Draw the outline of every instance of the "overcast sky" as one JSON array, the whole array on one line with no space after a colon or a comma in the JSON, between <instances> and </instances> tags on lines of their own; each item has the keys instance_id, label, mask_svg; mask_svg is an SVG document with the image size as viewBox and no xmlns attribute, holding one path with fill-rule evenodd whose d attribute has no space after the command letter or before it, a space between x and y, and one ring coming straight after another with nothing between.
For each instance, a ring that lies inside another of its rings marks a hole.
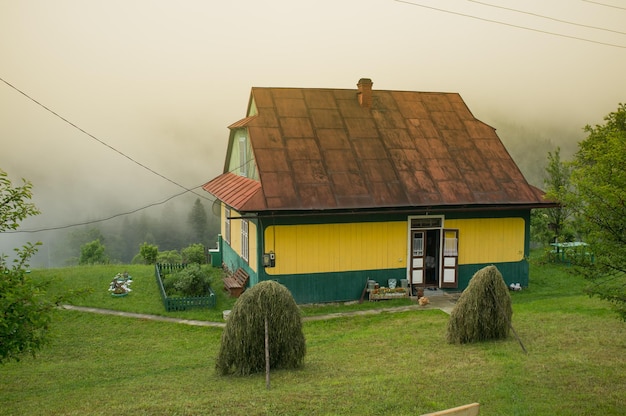
<instances>
[{"instance_id":1,"label":"overcast sky","mask_svg":"<svg viewBox=\"0 0 626 416\"><path fill-rule=\"evenodd\" d=\"M34 183L35 202L44 213L23 227L55 226L114 214L161 200L198 185L210 180L222 171L228 135L227 126L244 117L251 87L306 87L355 88L359 77L371 77L375 89L459 92L475 116L496 128L504 141L502 125L510 123L547 137L560 130L574 141L582 140L581 127L598 123L626 99L626 3L622 0L556 0L504 1L419 0L402 2L391 0L232 0L228 1L86 0L0 0L0 147L0 166L16 183L23 176ZM41 103L85 132L45 110L22 93Z\"/></svg>"}]
</instances>

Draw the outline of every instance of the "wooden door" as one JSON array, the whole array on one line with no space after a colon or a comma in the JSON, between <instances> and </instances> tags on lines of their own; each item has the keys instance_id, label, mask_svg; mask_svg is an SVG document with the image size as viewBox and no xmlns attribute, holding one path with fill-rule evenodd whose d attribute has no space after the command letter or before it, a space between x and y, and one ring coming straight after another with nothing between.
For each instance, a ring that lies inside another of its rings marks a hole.
<instances>
[{"instance_id":1,"label":"wooden door","mask_svg":"<svg viewBox=\"0 0 626 416\"><path fill-rule=\"evenodd\" d=\"M458 288L458 247L459 229L444 229L443 232L444 237L443 240L442 267L442 271L441 288Z\"/></svg>"}]
</instances>

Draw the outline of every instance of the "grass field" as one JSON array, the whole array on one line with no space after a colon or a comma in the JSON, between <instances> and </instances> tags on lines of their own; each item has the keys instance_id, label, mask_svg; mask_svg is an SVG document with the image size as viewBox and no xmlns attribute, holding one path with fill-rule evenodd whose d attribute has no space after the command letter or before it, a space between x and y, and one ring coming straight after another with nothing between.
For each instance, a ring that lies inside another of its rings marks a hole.
<instances>
[{"instance_id":1,"label":"grass field","mask_svg":"<svg viewBox=\"0 0 626 416\"><path fill-rule=\"evenodd\" d=\"M449 345L444 341L448 314L432 309L304 322L307 350L304 367L297 371L273 371L270 390L266 390L264 374L245 377L219 377L213 368L222 330L218 329L67 311L57 311L53 342L34 359L28 357L17 363L9 363L0 367L0 415L415 415L473 402L481 402L481 415L619 415L626 414L626 327L604 302L582 295L583 281L568 274L565 266L532 264L530 289L513 294L513 324L528 352L526 356L514 336L504 341L465 345ZM33 271L35 278L56 278L55 288L94 286L94 293L77 300L76 304L195 319L221 320L221 311L233 304L220 292L216 311L164 312L150 267L129 265L128 270L134 278L132 294L124 298L111 298L106 290L115 268L96 267ZM378 305L366 302L362 305L311 307L302 308L305 314L312 315Z\"/></svg>"}]
</instances>

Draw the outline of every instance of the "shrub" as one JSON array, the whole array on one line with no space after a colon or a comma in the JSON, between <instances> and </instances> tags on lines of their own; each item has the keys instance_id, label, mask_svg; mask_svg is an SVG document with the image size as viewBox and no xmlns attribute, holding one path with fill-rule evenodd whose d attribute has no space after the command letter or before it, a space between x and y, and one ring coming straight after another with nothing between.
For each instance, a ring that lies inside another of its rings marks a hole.
<instances>
[{"instance_id":1,"label":"shrub","mask_svg":"<svg viewBox=\"0 0 626 416\"><path fill-rule=\"evenodd\" d=\"M244 292L237 300L233 307L222 335L220 348L216 362L216 369L219 374L224 375L231 374L246 375L265 371L265 319L268 319L270 368L278 368L293 369L302 365L306 349L299 308L288 289L284 286L274 281L263 281Z\"/></svg>"},{"instance_id":2,"label":"shrub","mask_svg":"<svg viewBox=\"0 0 626 416\"><path fill-rule=\"evenodd\" d=\"M198 243L196 244L192 244L182 250L182 262L189 264L191 263L204 264L206 263L205 247L202 244Z\"/></svg>"},{"instance_id":3,"label":"shrub","mask_svg":"<svg viewBox=\"0 0 626 416\"><path fill-rule=\"evenodd\" d=\"M144 242L144 243L140 245L140 251L139 253L144 260L145 264L152 264L156 263L156 261L158 254L158 247L155 245Z\"/></svg>"},{"instance_id":4,"label":"shrub","mask_svg":"<svg viewBox=\"0 0 626 416\"><path fill-rule=\"evenodd\" d=\"M105 253L106 247L97 239L92 241L81 246L81 252L79 261L79 265L98 264L106 264L109 262L107 257Z\"/></svg>"},{"instance_id":5,"label":"shrub","mask_svg":"<svg viewBox=\"0 0 626 416\"><path fill-rule=\"evenodd\" d=\"M447 342L452 343L467 343L495 339L502 339L508 336L512 314L511 299L508 288L497 268L491 265L476 272L470 281L468 286L460 297L451 313L447 328Z\"/></svg>"},{"instance_id":6,"label":"shrub","mask_svg":"<svg viewBox=\"0 0 626 416\"><path fill-rule=\"evenodd\" d=\"M211 273L209 273L209 268L205 266L203 267L197 264L192 264L167 276L163 281L166 292L169 296L177 295L191 297L200 297L206 295L209 291L212 279Z\"/></svg>"},{"instance_id":7,"label":"shrub","mask_svg":"<svg viewBox=\"0 0 626 416\"><path fill-rule=\"evenodd\" d=\"M158 253L156 262L159 263L169 264L173 264L182 263L182 257L180 253L176 250L171 250L169 251L163 251Z\"/></svg>"}]
</instances>

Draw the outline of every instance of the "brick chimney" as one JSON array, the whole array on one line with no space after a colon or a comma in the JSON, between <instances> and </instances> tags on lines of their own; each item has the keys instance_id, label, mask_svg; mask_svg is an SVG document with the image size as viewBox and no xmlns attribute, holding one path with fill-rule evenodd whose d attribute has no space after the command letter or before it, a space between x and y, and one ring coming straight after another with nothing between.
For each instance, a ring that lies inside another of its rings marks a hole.
<instances>
[{"instance_id":1,"label":"brick chimney","mask_svg":"<svg viewBox=\"0 0 626 416\"><path fill-rule=\"evenodd\" d=\"M357 93L360 106L364 108L371 108L372 104L372 89L373 83L371 79L367 78L361 78L357 84L358 89L358 93Z\"/></svg>"}]
</instances>

